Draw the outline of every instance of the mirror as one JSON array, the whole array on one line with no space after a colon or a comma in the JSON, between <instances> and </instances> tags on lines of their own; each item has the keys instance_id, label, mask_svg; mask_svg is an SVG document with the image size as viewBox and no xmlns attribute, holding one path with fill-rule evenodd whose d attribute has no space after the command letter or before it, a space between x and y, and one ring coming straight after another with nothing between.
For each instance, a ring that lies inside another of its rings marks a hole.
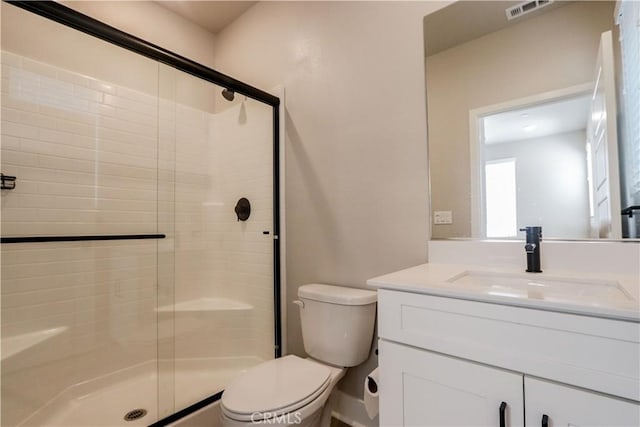
<instances>
[{"instance_id":1,"label":"mirror","mask_svg":"<svg viewBox=\"0 0 640 427\"><path fill-rule=\"evenodd\" d=\"M525 238L519 229L528 225L542 225L545 238L572 239L619 238L640 238L640 209L640 178L640 91L638 87L639 59L624 53L636 49L639 29L635 24L640 12L640 3L632 1L558 1L535 0L527 2L484 1L459 1L425 17L424 31L432 221L432 238ZM631 207L631 216L621 213Z\"/></svg>"}]
</instances>

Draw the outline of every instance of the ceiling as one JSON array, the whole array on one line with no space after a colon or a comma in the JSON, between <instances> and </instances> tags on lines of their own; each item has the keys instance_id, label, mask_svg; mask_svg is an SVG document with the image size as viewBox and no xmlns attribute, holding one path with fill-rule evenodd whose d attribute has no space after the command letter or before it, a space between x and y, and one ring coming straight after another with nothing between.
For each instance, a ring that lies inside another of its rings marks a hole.
<instances>
[{"instance_id":1,"label":"ceiling","mask_svg":"<svg viewBox=\"0 0 640 427\"><path fill-rule=\"evenodd\" d=\"M483 122L485 136L484 144L493 144L525 140L585 129L589 118L591 96L587 94L583 96L526 107L484 117Z\"/></svg>"},{"instance_id":2,"label":"ceiling","mask_svg":"<svg viewBox=\"0 0 640 427\"><path fill-rule=\"evenodd\" d=\"M516 5L520 5L524 1L499 0L495 1L475 0L462 0L452 4L426 16L423 20L423 30L425 56L429 56L510 26L541 15L561 6L567 5L570 1L558 1L550 2L544 7L523 15L516 19L507 20L505 10Z\"/></svg>"},{"instance_id":3,"label":"ceiling","mask_svg":"<svg viewBox=\"0 0 640 427\"><path fill-rule=\"evenodd\" d=\"M244 1L240 0L236 1L161 1L157 0L156 3L170 10L212 33L215 35L236 19L257 2L255 1Z\"/></svg>"}]
</instances>

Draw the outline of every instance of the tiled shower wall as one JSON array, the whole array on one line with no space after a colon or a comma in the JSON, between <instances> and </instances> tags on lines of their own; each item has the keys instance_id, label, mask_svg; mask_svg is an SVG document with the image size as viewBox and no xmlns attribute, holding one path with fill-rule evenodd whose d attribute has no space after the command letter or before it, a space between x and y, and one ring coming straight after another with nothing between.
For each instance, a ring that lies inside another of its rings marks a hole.
<instances>
[{"instance_id":1,"label":"tiled shower wall","mask_svg":"<svg viewBox=\"0 0 640 427\"><path fill-rule=\"evenodd\" d=\"M157 233L157 101L155 96L87 77L2 51L2 173L18 176L16 190L2 192L2 236ZM2 371L3 425L13 425L70 385L156 357L156 241L132 241L128 242L36 243L2 245L2 327L3 349ZM49 338L23 349L15 342L32 334L51 334Z\"/></svg>"},{"instance_id":2,"label":"tiled shower wall","mask_svg":"<svg viewBox=\"0 0 640 427\"><path fill-rule=\"evenodd\" d=\"M247 356L265 359L273 357L272 214L271 109L254 101L241 99L215 115L215 104L208 109L180 98L168 99L149 93L74 73L8 52L2 52L2 173L18 176L16 190L2 193L2 236L166 233L167 240L12 244L2 246L2 371L3 425L15 425L67 387L145 361L170 358L191 359ZM210 301L204 310L157 312L155 307L196 300ZM172 364L160 372L161 402L173 402L172 377ZM34 332L48 338L12 355L4 351L18 338L28 337ZM248 197L252 203L252 218L246 222L237 222L233 208L238 197ZM219 88L207 83L206 97L219 97ZM171 70L173 80L179 95L181 73ZM167 82L166 68L160 68L161 84ZM169 413L181 408L163 408L160 412Z\"/></svg>"},{"instance_id":3,"label":"tiled shower wall","mask_svg":"<svg viewBox=\"0 0 640 427\"><path fill-rule=\"evenodd\" d=\"M273 239L272 112L270 107L238 95L231 104L221 97L220 88L183 75L176 75L176 167L175 218L176 228L175 251L176 303L214 297L209 303L215 305L209 312L176 312L176 355L177 359L250 356L265 359L273 358ZM233 208L241 196L250 200L252 211L250 219L245 222L238 221Z\"/></svg>"},{"instance_id":4,"label":"tiled shower wall","mask_svg":"<svg viewBox=\"0 0 640 427\"><path fill-rule=\"evenodd\" d=\"M245 197L250 200L252 208L251 218L246 222L238 222L234 215L227 215L224 209L218 208L214 215L219 222L218 228L221 232L221 246L215 257L224 260L224 268L219 270L218 282L220 287L219 294L238 298L254 307L247 327L247 334L243 336L233 333L224 340L238 346L235 350L241 354L252 348L254 354L264 360L274 357L274 344L273 234L273 136L271 107L251 100L244 101L240 99L233 107L220 112L214 118L214 140L221 141L219 161L212 169L218 171L226 189L223 201L228 209L236 203L238 198ZM268 236L262 233L269 230Z\"/></svg>"},{"instance_id":5,"label":"tiled shower wall","mask_svg":"<svg viewBox=\"0 0 640 427\"><path fill-rule=\"evenodd\" d=\"M3 195L3 232L14 235L40 235L55 232L60 234L151 233L156 231L157 133L157 97L72 73L3 51L2 96L3 164L12 166L4 172L19 176L19 191Z\"/></svg>"}]
</instances>

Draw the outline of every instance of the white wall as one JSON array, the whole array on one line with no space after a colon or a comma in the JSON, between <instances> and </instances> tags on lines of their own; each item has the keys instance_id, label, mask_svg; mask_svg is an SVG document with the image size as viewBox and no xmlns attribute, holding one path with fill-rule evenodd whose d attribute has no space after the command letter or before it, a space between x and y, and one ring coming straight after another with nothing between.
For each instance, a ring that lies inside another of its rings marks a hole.
<instances>
[{"instance_id":1,"label":"white wall","mask_svg":"<svg viewBox=\"0 0 640 427\"><path fill-rule=\"evenodd\" d=\"M428 185L422 37L422 17L443 4L430 2L261 2L250 9L229 27L217 35L216 68L263 89L283 83L286 93L286 170L288 330L289 352L304 354L297 308L290 301L296 298L297 288L304 283L319 282L361 287L369 277L425 261L428 235ZM359 372L346 378L345 389L356 395L362 393L362 378L377 362L374 356Z\"/></svg>"},{"instance_id":2,"label":"white wall","mask_svg":"<svg viewBox=\"0 0 640 427\"><path fill-rule=\"evenodd\" d=\"M586 153L586 135L584 131L577 131L526 140L484 145L485 160L489 161L510 158L514 158L516 162L516 183L517 223L518 229L530 225L542 225L544 237L573 238L589 238L590 227Z\"/></svg>"},{"instance_id":3,"label":"white wall","mask_svg":"<svg viewBox=\"0 0 640 427\"><path fill-rule=\"evenodd\" d=\"M123 31L136 36L207 66L213 67L214 61L215 36L211 33L169 10L151 1L61 1L64 5L103 22Z\"/></svg>"}]
</instances>

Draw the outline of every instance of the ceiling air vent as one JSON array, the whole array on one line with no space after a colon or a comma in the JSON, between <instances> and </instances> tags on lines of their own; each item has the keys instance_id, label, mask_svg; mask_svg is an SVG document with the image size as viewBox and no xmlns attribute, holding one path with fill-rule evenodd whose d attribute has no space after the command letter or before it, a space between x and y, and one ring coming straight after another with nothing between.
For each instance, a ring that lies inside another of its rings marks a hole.
<instances>
[{"instance_id":1,"label":"ceiling air vent","mask_svg":"<svg viewBox=\"0 0 640 427\"><path fill-rule=\"evenodd\" d=\"M505 10L507 19L512 20L520 17L526 14L539 9L547 5L551 4L554 0L533 0L518 4Z\"/></svg>"}]
</instances>

